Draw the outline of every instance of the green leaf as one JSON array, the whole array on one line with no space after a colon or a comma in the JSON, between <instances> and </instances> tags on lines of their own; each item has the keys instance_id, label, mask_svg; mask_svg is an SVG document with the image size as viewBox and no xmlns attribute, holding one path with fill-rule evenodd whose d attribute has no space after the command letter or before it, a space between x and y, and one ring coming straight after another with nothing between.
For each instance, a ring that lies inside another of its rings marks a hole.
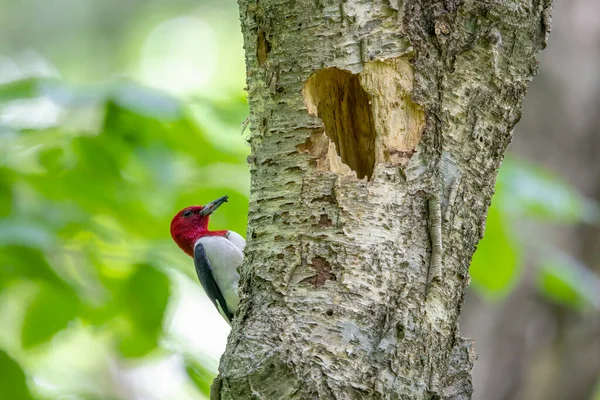
<instances>
[{"instance_id":1,"label":"green leaf","mask_svg":"<svg viewBox=\"0 0 600 400\"><path fill-rule=\"evenodd\" d=\"M9 216L11 214L13 207L13 190L12 186L15 179L15 174L11 170L4 168L0 168L0 218Z\"/></svg>"},{"instance_id":2,"label":"green leaf","mask_svg":"<svg viewBox=\"0 0 600 400\"><path fill-rule=\"evenodd\" d=\"M124 285L121 301L124 312L132 326L131 330L124 334L119 344L119 349L125 357L140 357L146 355L157 346L159 336L162 334L162 327L163 319L168 303L170 292L170 282L168 277L162 272L150 264L140 264Z\"/></svg>"},{"instance_id":3,"label":"green leaf","mask_svg":"<svg viewBox=\"0 0 600 400\"><path fill-rule=\"evenodd\" d=\"M22 331L22 343L23 347L28 348L41 344L49 340L57 333L65 329L72 320L76 317L78 308L79 300L75 293L68 286L58 285L41 284L37 295L27 310L23 324Z\"/></svg>"},{"instance_id":4,"label":"green leaf","mask_svg":"<svg viewBox=\"0 0 600 400\"><path fill-rule=\"evenodd\" d=\"M67 396L62 396L58 399L63 400L122 400L122 397L113 397L113 395L109 395L104 393L77 393L77 395L71 394Z\"/></svg>"},{"instance_id":5,"label":"green leaf","mask_svg":"<svg viewBox=\"0 0 600 400\"><path fill-rule=\"evenodd\" d=\"M494 199L495 204L504 210L516 216L525 216L553 222L569 223L597 218L592 202L584 198L570 185L552 173L534 165L508 158L500 170L497 183L497 193Z\"/></svg>"},{"instance_id":6,"label":"green leaf","mask_svg":"<svg viewBox=\"0 0 600 400\"><path fill-rule=\"evenodd\" d=\"M548 298L558 303L577 309L581 308L584 303L584 301L578 290L572 285L572 280L565 277L564 273L560 273L556 267L552 265L546 265L540 272L538 276L538 286L541 292Z\"/></svg>"},{"instance_id":7,"label":"green leaf","mask_svg":"<svg viewBox=\"0 0 600 400\"><path fill-rule=\"evenodd\" d=\"M167 306L170 292L170 285L169 278L162 272L150 264L139 264L135 272L130 277L124 288L124 305L130 318L135 325L145 331L158 330L162 328L162 319Z\"/></svg>"},{"instance_id":8,"label":"green leaf","mask_svg":"<svg viewBox=\"0 0 600 400\"><path fill-rule=\"evenodd\" d=\"M19 279L42 280L53 283L63 283L50 266L47 261L43 252L37 249L18 245L3 245L0 240L0 283L5 283L15 279ZM0 224L0 233L2 227Z\"/></svg>"},{"instance_id":9,"label":"green leaf","mask_svg":"<svg viewBox=\"0 0 600 400\"><path fill-rule=\"evenodd\" d=\"M154 116L142 115L133 111L131 107L125 108L110 100L106 105L105 116L102 135L114 139L121 140L133 148L150 148L166 149L188 155L194 158L195 163L200 166L213 164L219 162L240 164L245 162L246 155L233 151L231 146L225 149L217 148L207 140L206 136L192 120L184 114L173 120L168 119L162 120Z\"/></svg>"},{"instance_id":10,"label":"green leaf","mask_svg":"<svg viewBox=\"0 0 600 400\"><path fill-rule=\"evenodd\" d=\"M481 293L490 297L497 297L505 294L511 288L515 281L519 270L518 265L518 251L515 244L510 238L499 210L493 206L489 209L487 219L485 236L479 243L477 250L474 254L470 269L470 274L472 278L473 287Z\"/></svg>"},{"instance_id":11,"label":"green leaf","mask_svg":"<svg viewBox=\"0 0 600 400\"><path fill-rule=\"evenodd\" d=\"M152 352L152 351L158 347L158 340L159 336L156 332L148 333L134 329L127 332L119 338L118 349L122 356L129 358L137 358L145 356Z\"/></svg>"},{"instance_id":12,"label":"green leaf","mask_svg":"<svg viewBox=\"0 0 600 400\"><path fill-rule=\"evenodd\" d=\"M101 326L109 322L114 320L124 312L118 294L121 290L122 282L116 279L101 277L101 287L107 294L99 299L82 299L79 315L83 325Z\"/></svg>"},{"instance_id":13,"label":"green leaf","mask_svg":"<svg viewBox=\"0 0 600 400\"><path fill-rule=\"evenodd\" d=\"M17 99L30 98L35 97L39 95L39 84L38 86L39 78L29 78L9 82L0 85L0 103L8 101Z\"/></svg>"},{"instance_id":14,"label":"green leaf","mask_svg":"<svg viewBox=\"0 0 600 400\"><path fill-rule=\"evenodd\" d=\"M52 147L41 150L38 157L40 163L48 172L53 173L57 173L61 171L63 167L64 150L59 147Z\"/></svg>"},{"instance_id":15,"label":"green leaf","mask_svg":"<svg viewBox=\"0 0 600 400\"><path fill-rule=\"evenodd\" d=\"M555 248L543 248L539 247L539 253L545 255L545 260L542 261L538 270L537 282L538 288L543 295L549 299L556 302L579 310L585 306L590 306L596 309L600 309L600 278L586 266L582 264L565 253Z\"/></svg>"},{"instance_id":16,"label":"green leaf","mask_svg":"<svg viewBox=\"0 0 600 400\"><path fill-rule=\"evenodd\" d=\"M14 360L4 351L0 349L0 393L3 399L18 400L34 400L27 385L25 374L19 364Z\"/></svg>"},{"instance_id":17,"label":"green leaf","mask_svg":"<svg viewBox=\"0 0 600 400\"><path fill-rule=\"evenodd\" d=\"M113 98L116 104L141 116L150 117L154 119L166 121L174 121L182 116L182 106L176 99L164 92L151 88L139 85L132 82L122 82L113 89Z\"/></svg>"},{"instance_id":18,"label":"green leaf","mask_svg":"<svg viewBox=\"0 0 600 400\"><path fill-rule=\"evenodd\" d=\"M196 361L188 358L186 358L184 363L186 372L188 376L192 381L201 393L207 397L211 396L210 395L210 388L216 374L205 367Z\"/></svg>"}]
</instances>

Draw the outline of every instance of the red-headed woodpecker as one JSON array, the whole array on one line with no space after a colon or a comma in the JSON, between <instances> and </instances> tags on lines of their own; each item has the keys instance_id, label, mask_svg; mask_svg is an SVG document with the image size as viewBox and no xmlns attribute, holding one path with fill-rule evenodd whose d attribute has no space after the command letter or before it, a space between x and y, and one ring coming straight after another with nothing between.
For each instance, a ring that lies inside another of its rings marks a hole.
<instances>
[{"instance_id":1,"label":"red-headed woodpecker","mask_svg":"<svg viewBox=\"0 0 600 400\"><path fill-rule=\"evenodd\" d=\"M194 259L195 268L199 279L206 293L224 318L231 323L239 303L238 288L239 275L236 268L242 264L245 241L242 236L235 232L226 230L212 231L208 229L210 215L219 207L228 200L228 196L224 196L204 206L191 206L183 209L176 214L171 223L170 230L172 238L183 251Z\"/></svg>"}]
</instances>

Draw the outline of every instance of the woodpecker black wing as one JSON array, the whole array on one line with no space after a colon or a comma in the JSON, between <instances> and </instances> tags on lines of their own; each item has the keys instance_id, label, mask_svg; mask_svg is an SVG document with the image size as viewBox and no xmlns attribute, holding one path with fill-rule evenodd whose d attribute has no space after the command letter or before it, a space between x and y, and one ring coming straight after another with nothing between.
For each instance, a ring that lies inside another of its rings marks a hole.
<instances>
[{"instance_id":1,"label":"woodpecker black wing","mask_svg":"<svg viewBox=\"0 0 600 400\"><path fill-rule=\"evenodd\" d=\"M203 245L201 243L197 243L194 249L194 262L196 271L199 279L206 293L216 307L227 320L230 324L234 316L228 308L225 299L213 275L212 269Z\"/></svg>"}]
</instances>

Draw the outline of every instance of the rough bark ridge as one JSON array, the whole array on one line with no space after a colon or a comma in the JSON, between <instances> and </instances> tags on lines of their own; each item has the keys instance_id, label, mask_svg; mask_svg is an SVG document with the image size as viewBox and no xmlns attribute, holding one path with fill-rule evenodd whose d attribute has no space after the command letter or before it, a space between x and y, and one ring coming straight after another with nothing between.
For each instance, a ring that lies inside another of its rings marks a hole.
<instances>
[{"instance_id":1,"label":"rough bark ridge","mask_svg":"<svg viewBox=\"0 0 600 400\"><path fill-rule=\"evenodd\" d=\"M232 399L469 399L472 391L470 376L474 355L471 342L459 336L457 322L468 280L468 265L483 230L497 170L516 124L527 85L537 70L536 53L545 46L550 26L550 0L427 1L317 0L239 0L246 55L252 128L250 161L252 177L248 238L241 288L243 298L213 390L213 398Z\"/></svg>"}]
</instances>

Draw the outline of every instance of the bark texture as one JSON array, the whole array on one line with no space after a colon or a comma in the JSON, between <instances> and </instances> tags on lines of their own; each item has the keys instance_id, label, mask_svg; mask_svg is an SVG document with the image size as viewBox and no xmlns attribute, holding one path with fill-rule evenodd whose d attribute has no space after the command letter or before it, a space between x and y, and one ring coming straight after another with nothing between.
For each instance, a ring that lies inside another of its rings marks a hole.
<instances>
[{"instance_id":1,"label":"bark texture","mask_svg":"<svg viewBox=\"0 0 600 400\"><path fill-rule=\"evenodd\" d=\"M459 336L457 323L468 279L468 265L483 231L497 171L517 121L527 85L537 70L536 53L545 46L550 26L550 0L441 1L301 0L239 0L246 55L252 130L250 139L252 183L247 248L241 283L242 301L212 393L214 399L469 399L472 392L470 373L474 359L472 342Z\"/></svg>"}]
</instances>

